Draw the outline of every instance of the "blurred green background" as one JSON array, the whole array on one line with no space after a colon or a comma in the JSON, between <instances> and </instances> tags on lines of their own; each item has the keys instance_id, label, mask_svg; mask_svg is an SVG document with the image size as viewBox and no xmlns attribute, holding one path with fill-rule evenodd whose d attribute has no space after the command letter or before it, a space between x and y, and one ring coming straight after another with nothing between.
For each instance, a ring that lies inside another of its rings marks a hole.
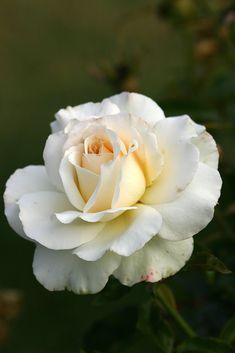
<instances>
[{"instance_id":1,"label":"blurred green background","mask_svg":"<svg viewBox=\"0 0 235 353\"><path fill-rule=\"evenodd\" d=\"M218 143L221 156L220 170L224 181L222 195L213 222L197 236L199 256L194 258L187 268L165 282L174 294L178 309L201 337L219 337L224 326L235 314L235 275L226 273L235 268L235 236L234 232L235 194L235 2L223 0L166 0L162 1L130 0L123 1L105 0L83 0L60 2L53 0L2 0L0 6L0 71L0 108L1 130L0 144L1 164L0 187L3 194L7 178L18 168L33 164L42 164L42 152L54 114L60 108L89 101L96 101L123 90L137 91L149 96L159 103L167 115L189 114L195 121L205 124ZM77 353L160 352L154 339L146 328L154 321L153 333L159 338L164 352L184 352L183 348L177 348L185 339L166 312L153 301L151 285L139 284L130 289L121 286L113 279L100 295L77 296L68 292L47 292L35 279L32 272L33 245L17 236L9 227L2 210L1 215L0 264L0 351L6 353ZM168 334L158 333L158 326L169 325ZM235 322L229 337L232 346L235 338ZM207 246L214 255L209 255L202 246ZM149 304L151 315L147 316ZM206 352L198 348L195 352Z\"/></svg>"}]
</instances>

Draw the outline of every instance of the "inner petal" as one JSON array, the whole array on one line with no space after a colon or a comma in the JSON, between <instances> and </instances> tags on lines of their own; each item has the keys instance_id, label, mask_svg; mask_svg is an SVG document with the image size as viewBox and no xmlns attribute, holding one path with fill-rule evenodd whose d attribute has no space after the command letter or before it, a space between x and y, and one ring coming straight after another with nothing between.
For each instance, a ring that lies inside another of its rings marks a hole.
<instances>
[{"instance_id":1,"label":"inner petal","mask_svg":"<svg viewBox=\"0 0 235 353\"><path fill-rule=\"evenodd\" d=\"M81 167L85 168L99 175L101 166L102 165L113 159L113 147L107 136L103 133L104 134L99 134L98 136L94 134L87 137L84 141L84 152L82 156L81 165Z\"/></svg>"},{"instance_id":2,"label":"inner petal","mask_svg":"<svg viewBox=\"0 0 235 353\"><path fill-rule=\"evenodd\" d=\"M112 207L123 207L130 206L136 203L140 199L144 192L146 187L146 180L142 168L139 163L134 153L138 150L138 145L137 141L133 141L133 142L129 149L127 154L122 158L120 172L118 176L115 190L112 202Z\"/></svg>"},{"instance_id":3,"label":"inner petal","mask_svg":"<svg viewBox=\"0 0 235 353\"><path fill-rule=\"evenodd\" d=\"M77 177L77 185L78 189L86 203L88 201L90 197L93 193L95 189L99 179L99 176L86 168L81 167L81 162L79 162L83 159L79 157L78 153L75 151L69 155L69 160L75 169Z\"/></svg>"},{"instance_id":4,"label":"inner petal","mask_svg":"<svg viewBox=\"0 0 235 353\"><path fill-rule=\"evenodd\" d=\"M113 148L108 138L105 134L100 135L100 133L98 136L94 134L87 137L84 141L84 148L85 154L100 154L104 152L108 153L112 153L113 152Z\"/></svg>"},{"instance_id":5,"label":"inner petal","mask_svg":"<svg viewBox=\"0 0 235 353\"><path fill-rule=\"evenodd\" d=\"M113 153L92 154L87 154L83 153L81 166L99 175L101 166L102 165L113 159Z\"/></svg>"}]
</instances>

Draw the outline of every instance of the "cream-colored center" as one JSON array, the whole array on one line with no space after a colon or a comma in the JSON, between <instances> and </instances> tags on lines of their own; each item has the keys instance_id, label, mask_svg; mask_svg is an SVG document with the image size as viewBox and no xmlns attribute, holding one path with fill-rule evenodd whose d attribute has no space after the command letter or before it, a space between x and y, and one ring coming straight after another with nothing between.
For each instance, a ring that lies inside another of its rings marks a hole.
<instances>
[{"instance_id":1,"label":"cream-colored center","mask_svg":"<svg viewBox=\"0 0 235 353\"><path fill-rule=\"evenodd\" d=\"M112 145L108 139L102 136L90 135L92 136L87 137L84 142L84 152L82 156L82 167L83 167L95 173L96 174L100 174L100 170L101 166L102 165L113 159L113 149Z\"/></svg>"}]
</instances>

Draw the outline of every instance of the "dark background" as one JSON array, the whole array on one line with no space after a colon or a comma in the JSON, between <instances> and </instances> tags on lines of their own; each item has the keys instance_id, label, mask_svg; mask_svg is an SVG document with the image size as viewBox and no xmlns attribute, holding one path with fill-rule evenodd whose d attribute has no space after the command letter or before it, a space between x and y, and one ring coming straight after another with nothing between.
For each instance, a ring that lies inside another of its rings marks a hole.
<instances>
[{"instance_id":1,"label":"dark background","mask_svg":"<svg viewBox=\"0 0 235 353\"><path fill-rule=\"evenodd\" d=\"M68 105L72 106L89 101L97 101L123 90L137 91L149 96L159 103L167 115L189 114L195 121L205 124L218 143L221 156L220 170L224 181L221 199L214 220L197 238L200 245L207 246L223 263L213 260L216 264L208 264L204 249L200 254L200 261L165 282L175 295L178 309L200 335L218 337L225 323L235 315L235 283L233 274L224 274L235 267L235 241L234 226L235 204L235 141L234 137L235 107L235 5L234 1L204 0L172 0L158 1L134 0L122 1L106 0L90 1L2 0L0 7L0 148L1 164L0 187L3 194L6 180L17 168L32 164L42 164L42 153L45 141L49 133L49 125L56 111ZM0 263L0 351L7 353L55 353L158 352L154 347L150 347L140 324L143 306L151 295L152 289L144 284L136 285L131 289L121 286L113 279L100 295L77 296L68 292L47 292L35 279L32 272L33 245L17 236L10 228L1 211ZM171 353L183 338L176 332L172 347L165 351Z\"/></svg>"}]
</instances>

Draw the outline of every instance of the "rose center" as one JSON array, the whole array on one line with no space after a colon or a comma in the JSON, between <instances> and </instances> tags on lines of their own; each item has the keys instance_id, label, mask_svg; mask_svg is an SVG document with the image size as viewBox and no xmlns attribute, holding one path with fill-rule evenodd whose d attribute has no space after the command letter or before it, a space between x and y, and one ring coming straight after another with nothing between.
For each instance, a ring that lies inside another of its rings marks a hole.
<instances>
[{"instance_id":1,"label":"rose center","mask_svg":"<svg viewBox=\"0 0 235 353\"><path fill-rule=\"evenodd\" d=\"M110 146L108 142L98 137L95 137L91 144L88 145L88 154L96 154L107 153L111 153L114 151L110 150Z\"/></svg>"},{"instance_id":2,"label":"rose center","mask_svg":"<svg viewBox=\"0 0 235 353\"><path fill-rule=\"evenodd\" d=\"M105 139L106 136L98 136L92 135L88 137L87 137L84 142L84 152L82 158L82 167L83 167L97 174L101 173L100 172L101 165L102 165L113 159L113 149L112 145L108 139Z\"/></svg>"},{"instance_id":3,"label":"rose center","mask_svg":"<svg viewBox=\"0 0 235 353\"><path fill-rule=\"evenodd\" d=\"M109 140L102 136L90 135L92 136L87 137L84 142L84 150L85 154L96 154L96 155L104 153L113 153L113 149L112 145Z\"/></svg>"}]
</instances>

